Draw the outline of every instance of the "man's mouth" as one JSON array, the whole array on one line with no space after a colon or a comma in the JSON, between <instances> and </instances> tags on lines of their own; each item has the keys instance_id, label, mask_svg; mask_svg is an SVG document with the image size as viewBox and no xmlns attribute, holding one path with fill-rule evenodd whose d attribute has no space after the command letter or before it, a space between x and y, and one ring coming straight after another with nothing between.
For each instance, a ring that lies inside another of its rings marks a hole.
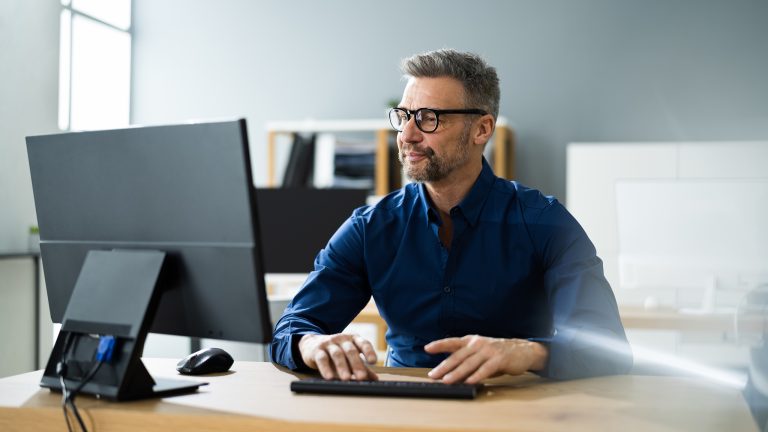
<instances>
[{"instance_id":1,"label":"man's mouth","mask_svg":"<svg viewBox=\"0 0 768 432\"><path fill-rule=\"evenodd\" d=\"M417 152L409 152L405 154L409 162L417 162L427 158L425 157L427 157L425 153Z\"/></svg>"},{"instance_id":2,"label":"man's mouth","mask_svg":"<svg viewBox=\"0 0 768 432\"><path fill-rule=\"evenodd\" d=\"M434 155L434 151L430 148L427 148L422 151L420 150L415 150L411 149L411 150L404 151L405 159L412 163L418 162L430 158Z\"/></svg>"}]
</instances>

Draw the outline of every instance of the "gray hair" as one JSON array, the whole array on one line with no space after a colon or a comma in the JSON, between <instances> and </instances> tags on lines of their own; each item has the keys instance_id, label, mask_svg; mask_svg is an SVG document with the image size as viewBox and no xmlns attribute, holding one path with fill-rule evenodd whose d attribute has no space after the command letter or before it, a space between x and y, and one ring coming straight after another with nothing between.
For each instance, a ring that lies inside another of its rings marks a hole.
<instances>
[{"instance_id":1,"label":"gray hair","mask_svg":"<svg viewBox=\"0 0 768 432\"><path fill-rule=\"evenodd\" d=\"M468 108L478 108L483 109L497 118L498 114L500 94L499 81L495 68L490 66L478 55L466 52L460 52L450 49L442 49L412 56L402 60L401 69L406 77L423 78L451 77L462 83L465 91L464 98Z\"/></svg>"}]
</instances>

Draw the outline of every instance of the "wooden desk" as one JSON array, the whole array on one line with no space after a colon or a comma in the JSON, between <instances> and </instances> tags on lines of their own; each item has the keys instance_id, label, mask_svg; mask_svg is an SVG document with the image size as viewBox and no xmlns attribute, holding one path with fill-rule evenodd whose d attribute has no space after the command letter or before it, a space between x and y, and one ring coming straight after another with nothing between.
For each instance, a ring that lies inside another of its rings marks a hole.
<instances>
[{"instance_id":1,"label":"wooden desk","mask_svg":"<svg viewBox=\"0 0 768 432\"><path fill-rule=\"evenodd\" d=\"M257 431L440 431L557 430L580 431L671 431L675 430L720 431L753 431L757 428L739 391L688 378L637 376L617 376L565 382L553 382L530 375L497 378L488 382L493 385L475 401L451 401L385 398L296 395L290 392L288 384L298 376L270 363L235 362L232 373L200 379L211 383L197 393L169 398L125 403L112 403L85 396L78 397L77 403L90 430L99 432L118 431L184 431L188 430ZM0 379L0 431L65 431L59 395L38 387L41 371ZM424 379L426 369L377 368L383 379ZM175 359L153 359L144 361L155 376L175 377Z\"/></svg>"},{"instance_id":2,"label":"wooden desk","mask_svg":"<svg viewBox=\"0 0 768 432\"><path fill-rule=\"evenodd\" d=\"M676 310L667 308L645 309L641 307L623 307L619 310L624 328L653 330L698 331L728 333L733 333L735 329L735 311L731 313L708 313L704 314L682 313Z\"/></svg>"},{"instance_id":3,"label":"wooden desk","mask_svg":"<svg viewBox=\"0 0 768 432\"><path fill-rule=\"evenodd\" d=\"M380 315L375 303L371 300L357 316L353 321L353 323L373 324L375 326L377 338L376 343L376 350L386 352L388 348L386 338L386 332L388 328L387 324Z\"/></svg>"}]
</instances>

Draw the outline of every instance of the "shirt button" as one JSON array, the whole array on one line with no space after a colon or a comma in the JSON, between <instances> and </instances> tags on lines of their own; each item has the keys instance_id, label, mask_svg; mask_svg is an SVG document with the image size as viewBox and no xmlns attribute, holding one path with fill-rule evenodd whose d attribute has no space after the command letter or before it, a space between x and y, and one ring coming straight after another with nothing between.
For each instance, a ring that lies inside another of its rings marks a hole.
<instances>
[{"instance_id":1,"label":"shirt button","mask_svg":"<svg viewBox=\"0 0 768 432\"><path fill-rule=\"evenodd\" d=\"M449 286L445 286L443 289L444 292L446 293L450 293L451 291L451 287Z\"/></svg>"}]
</instances>

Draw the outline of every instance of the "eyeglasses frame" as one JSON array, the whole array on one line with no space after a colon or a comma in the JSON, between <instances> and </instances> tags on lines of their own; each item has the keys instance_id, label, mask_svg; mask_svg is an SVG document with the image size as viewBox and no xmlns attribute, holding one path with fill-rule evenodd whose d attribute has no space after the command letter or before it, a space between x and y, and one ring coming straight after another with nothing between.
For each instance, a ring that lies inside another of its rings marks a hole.
<instances>
[{"instance_id":1,"label":"eyeglasses frame","mask_svg":"<svg viewBox=\"0 0 768 432\"><path fill-rule=\"evenodd\" d=\"M484 110L474 108L472 109L438 109L423 107L412 111L404 108L396 107L391 109L387 112L391 127L398 132L402 132L404 129L404 125L413 117L416 123L417 128L424 133L434 133L440 125L440 115L445 114L459 114L484 115L489 114ZM422 129L420 121L416 121L417 112L425 110L435 113L435 128L429 131ZM392 113L397 110L406 112L406 121L401 129L399 129L392 123Z\"/></svg>"}]
</instances>

